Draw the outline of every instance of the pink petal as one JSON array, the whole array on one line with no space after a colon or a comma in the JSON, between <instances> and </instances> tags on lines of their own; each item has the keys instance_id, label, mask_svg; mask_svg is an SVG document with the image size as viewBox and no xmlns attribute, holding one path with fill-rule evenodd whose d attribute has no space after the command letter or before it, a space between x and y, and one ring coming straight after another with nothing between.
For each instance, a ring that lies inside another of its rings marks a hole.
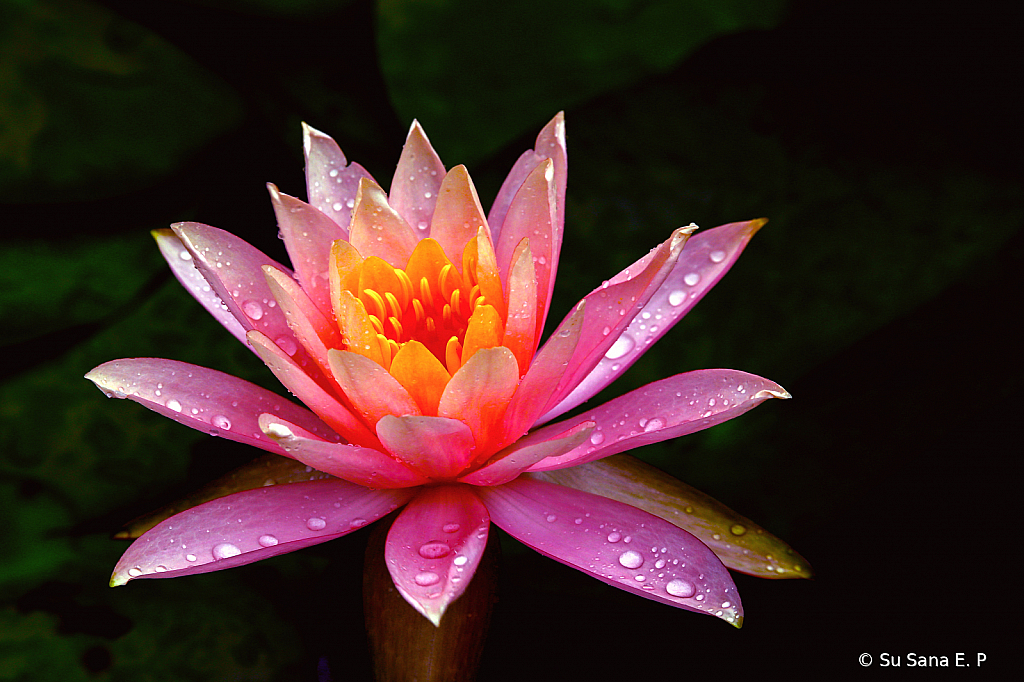
<instances>
[{"instance_id":1,"label":"pink petal","mask_svg":"<svg viewBox=\"0 0 1024 682\"><path fill-rule=\"evenodd\" d=\"M736 589L728 572L714 553L692 535L661 519L623 503L548 483L521 477L502 486L476 489L490 515L491 521L510 534L539 552L621 589L665 604L717 616L738 627L742 624L742 609Z\"/></svg>"},{"instance_id":2,"label":"pink petal","mask_svg":"<svg viewBox=\"0 0 1024 682\"><path fill-rule=\"evenodd\" d=\"M323 480L274 486L236 493L195 507L163 521L132 544L118 562L111 579L111 586L122 585L135 578L163 578L220 570L250 563L333 539L349 533L389 513L409 500L415 492L409 489L372 490L338 479Z\"/></svg>"},{"instance_id":3,"label":"pink petal","mask_svg":"<svg viewBox=\"0 0 1024 682\"><path fill-rule=\"evenodd\" d=\"M395 267L404 268L419 238L413 230L388 202L387 196L381 188L370 180L364 179L360 181L350 226L350 243L364 259L376 255Z\"/></svg>"},{"instance_id":4,"label":"pink petal","mask_svg":"<svg viewBox=\"0 0 1024 682\"><path fill-rule=\"evenodd\" d=\"M152 231L160 250L175 276L184 287L207 311L242 343L246 343L245 335L247 330L229 310L194 263L192 255L170 228Z\"/></svg>"},{"instance_id":5,"label":"pink petal","mask_svg":"<svg viewBox=\"0 0 1024 682\"><path fill-rule=\"evenodd\" d=\"M313 434L275 415L265 414L260 416L259 426L266 435L282 447L286 455L316 469L359 485L371 488L400 488L416 486L427 482L427 478L378 450L349 444L324 441Z\"/></svg>"},{"instance_id":6,"label":"pink petal","mask_svg":"<svg viewBox=\"0 0 1024 682\"><path fill-rule=\"evenodd\" d=\"M327 355L328 349L342 347L343 341L337 326L313 303L299 283L286 274L269 266L264 266L264 273L269 287L296 339L317 364L324 376L331 376ZM333 312L327 313L333 317Z\"/></svg>"},{"instance_id":7,"label":"pink petal","mask_svg":"<svg viewBox=\"0 0 1024 682\"><path fill-rule=\"evenodd\" d=\"M461 268L463 252L467 244L477 233L480 228L487 228L486 219L475 188L465 166L459 165L449 170L437 192L437 200L430 226L430 237L438 241L445 254L457 267Z\"/></svg>"},{"instance_id":8,"label":"pink petal","mask_svg":"<svg viewBox=\"0 0 1024 682\"><path fill-rule=\"evenodd\" d=\"M473 434L465 424L457 419L429 416L398 416L386 415L377 422L376 429L382 444L390 453L410 466L432 478L439 480L451 479L468 465L474 445Z\"/></svg>"},{"instance_id":9,"label":"pink petal","mask_svg":"<svg viewBox=\"0 0 1024 682\"><path fill-rule=\"evenodd\" d=\"M641 311L618 337L598 364L576 387L568 396L541 418L542 422L553 418L581 404L610 384L623 373L657 340L676 324L719 280L729 270L753 235L764 223L763 219L723 225L706 231L699 231L689 238L675 266Z\"/></svg>"},{"instance_id":10,"label":"pink petal","mask_svg":"<svg viewBox=\"0 0 1024 682\"><path fill-rule=\"evenodd\" d=\"M695 227L677 229L671 237L642 259L636 267L632 266L616 277L617 281L598 288L583 299L586 303L584 321L577 345L558 390L547 402L546 409L558 404L597 364L611 349L612 345L629 323L640 311L668 275L681 252L686 239Z\"/></svg>"},{"instance_id":11,"label":"pink petal","mask_svg":"<svg viewBox=\"0 0 1024 682\"><path fill-rule=\"evenodd\" d=\"M127 398L192 428L285 455L281 447L261 431L258 421L261 413L272 413L295 423L325 440L336 441L339 437L314 414L271 392L236 377L210 369L172 360L145 358L110 361L95 368L84 376L110 397Z\"/></svg>"},{"instance_id":12,"label":"pink petal","mask_svg":"<svg viewBox=\"0 0 1024 682\"><path fill-rule=\"evenodd\" d=\"M370 447L380 447L378 440L355 415L332 394L307 374L291 357L264 335L254 331L247 335L250 345L283 385L341 435L346 441Z\"/></svg>"},{"instance_id":13,"label":"pink petal","mask_svg":"<svg viewBox=\"0 0 1024 682\"><path fill-rule=\"evenodd\" d=\"M360 179L365 178L372 180L372 176L357 163L348 164L344 155L334 140L325 134L303 123L304 152L306 161L307 196L310 204L332 220L347 232L351 217L351 212L358 189Z\"/></svg>"},{"instance_id":14,"label":"pink petal","mask_svg":"<svg viewBox=\"0 0 1024 682\"><path fill-rule=\"evenodd\" d=\"M567 151L565 137L564 113L560 112L538 133L534 150L529 150L523 153L514 165L499 191L488 217L494 243L498 242L509 206L525 180L543 160L550 158L554 164L554 175L556 214L556 229L554 233L554 252L559 254L562 241L562 226L564 222L564 209L567 173Z\"/></svg>"},{"instance_id":15,"label":"pink petal","mask_svg":"<svg viewBox=\"0 0 1024 682\"><path fill-rule=\"evenodd\" d=\"M555 457L573 450L584 442L590 435L595 425L593 422L584 422L573 426L563 434L554 435L547 431L541 435L529 434L499 452L484 466L457 480L468 484L480 486L496 486L510 481L537 462L549 457Z\"/></svg>"},{"instance_id":16,"label":"pink petal","mask_svg":"<svg viewBox=\"0 0 1024 682\"><path fill-rule=\"evenodd\" d=\"M332 310L328 269L331 244L336 239L348 240L348 222L340 226L316 208L291 196L279 192L273 184L268 185L279 229L298 279L306 293L323 314L330 315Z\"/></svg>"},{"instance_id":17,"label":"pink petal","mask_svg":"<svg viewBox=\"0 0 1024 682\"><path fill-rule=\"evenodd\" d=\"M515 358L506 347L480 349L459 369L446 386L438 405L438 416L458 419L470 428L476 443L476 456L488 451L492 443L498 441L501 435L498 429L507 405L514 393L519 381L518 367Z\"/></svg>"},{"instance_id":18,"label":"pink petal","mask_svg":"<svg viewBox=\"0 0 1024 682\"><path fill-rule=\"evenodd\" d=\"M559 385L577 345L584 316L585 302L580 302L545 344L529 367L509 405L504 418L504 437L507 442L513 441L527 432L542 411L547 401Z\"/></svg>"},{"instance_id":19,"label":"pink petal","mask_svg":"<svg viewBox=\"0 0 1024 682\"><path fill-rule=\"evenodd\" d=\"M461 595L471 580L486 546L489 524L488 512L469 487L455 485L425 488L403 510L390 529L385 546L385 560L396 587L408 602L435 625L439 625L445 609Z\"/></svg>"},{"instance_id":20,"label":"pink petal","mask_svg":"<svg viewBox=\"0 0 1024 682\"><path fill-rule=\"evenodd\" d=\"M417 405L406 389L386 370L371 359L350 351L331 350L329 354L329 360L334 376L356 411L366 423L374 425L385 415L419 415L420 411Z\"/></svg>"},{"instance_id":21,"label":"pink petal","mask_svg":"<svg viewBox=\"0 0 1024 682\"><path fill-rule=\"evenodd\" d=\"M808 562L783 541L761 527L712 498L659 470L629 455L621 454L573 467L552 471L534 473L527 476L617 500L651 513L693 534L710 548L729 569L765 578L808 578L813 575Z\"/></svg>"},{"instance_id":22,"label":"pink petal","mask_svg":"<svg viewBox=\"0 0 1024 682\"><path fill-rule=\"evenodd\" d=\"M577 465L648 444L663 441L705 429L741 415L767 399L792 397L780 386L769 380L742 371L723 369L704 369L681 374L654 382L612 400L588 412L539 429L536 433L562 432L571 424L591 420L597 425L588 442L571 452L539 462L531 470L540 471Z\"/></svg>"},{"instance_id":23,"label":"pink petal","mask_svg":"<svg viewBox=\"0 0 1024 682\"><path fill-rule=\"evenodd\" d=\"M445 174L445 168L429 141L420 124L413 120L391 184L388 202L417 233L418 238L427 237L436 203L439 189Z\"/></svg>"},{"instance_id":24,"label":"pink petal","mask_svg":"<svg viewBox=\"0 0 1024 682\"><path fill-rule=\"evenodd\" d=\"M537 347L538 333L536 324L537 316L537 284L534 263L528 240L523 239L522 247L514 254L510 272L506 275L506 286L505 297L507 304L507 315L502 345L509 348L515 354L522 376L530 365Z\"/></svg>"},{"instance_id":25,"label":"pink petal","mask_svg":"<svg viewBox=\"0 0 1024 682\"><path fill-rule=\"evenodd\" d=\"M504 277L508 278L516 248L524 238L528 239L534 262L537 286L537 304L536 337L540 335L546 317L554 282L558 253L554 251L556 226L555 204L554 165L550 159L540 163L523 183L509 207L499 239L495 242L498 264Z\"/></svg>"}]
</instances>

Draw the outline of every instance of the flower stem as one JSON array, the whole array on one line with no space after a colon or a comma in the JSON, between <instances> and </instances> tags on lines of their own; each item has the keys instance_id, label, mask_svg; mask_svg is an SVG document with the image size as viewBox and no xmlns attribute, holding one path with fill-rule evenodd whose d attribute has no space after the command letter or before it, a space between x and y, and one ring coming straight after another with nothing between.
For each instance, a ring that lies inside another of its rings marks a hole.
<instances>
[{"instance_id":1,"label":"flower stem","mask_svg":"<svg viewBox=\"0 0 1024 682\"><path fill-rule=\"evenodd\" d=\"M497 570L500 553L500 545L495 533L491 533L483 556L470 584L460 598L450 605L437 627L408 604L395 588L384 561L384 547L390 524L386 520L375 525L368 544L364 565L363 592L364 614L376 682L471 682L476 676L496 595Z\"/></svg>"}]
</instances>

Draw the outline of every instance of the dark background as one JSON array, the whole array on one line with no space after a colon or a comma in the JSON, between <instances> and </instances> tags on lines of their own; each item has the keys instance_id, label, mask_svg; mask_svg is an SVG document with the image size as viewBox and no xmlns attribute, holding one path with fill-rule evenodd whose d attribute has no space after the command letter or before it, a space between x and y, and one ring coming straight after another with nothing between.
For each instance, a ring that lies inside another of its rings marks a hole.
<instances>
[{"instance_id":1,"label":"dark background","mask_svg":"<svg viewBox=\"0 0 1024 682\"><path fill-rule=\"evenodd\" d=\"M635 453L746 514L792 544L817 571L814 581L772 581L736 576L747 618L743 629L633 597L505 541L499 597L480 680L706 679L712 675L872 674L881 653L945 656L987 654L985 667L957 670L964 678L994 677L1020 661L1008 638L1020 606L1019 437L1022 185L1020 9L1007 2L526 2L491 11L473 2L273 0L22 2L0 4L0 141L2 380L0 387L0 680L316 680L318 665L336 680L369 679L359 593L365 533L228 572L107 589L107 576L125 546L108 537L124 522L247 460L252 450L186 429L130 403L105 400L81 375L106 359L163 356L216 368L273 387L265 368L205 314L168 274L147 231L185 219L229 229L283 260L264 183L304 198L300 120L323 130L387 186L411 118L418 117L447 166L466 162L487 206L515 158L556 111L566 110L570 163L564 249L552 318L683 224L713 225L765 216L771 219L717 289L609 391L612 396L663 376L703 367L733 367L773 378L794 394L717 428ZM861 652L874 656L872 670L859 667Z\"/></svg>"}]
</instances>

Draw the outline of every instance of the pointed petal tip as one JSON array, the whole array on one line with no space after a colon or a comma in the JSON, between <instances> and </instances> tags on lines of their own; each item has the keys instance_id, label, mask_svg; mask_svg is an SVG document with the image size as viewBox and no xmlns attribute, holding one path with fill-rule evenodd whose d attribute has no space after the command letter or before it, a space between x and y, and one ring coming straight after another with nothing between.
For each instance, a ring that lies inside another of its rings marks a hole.
<instances>
[{"instance_id":1,"label":"pointed petal tip","mask_svg":"<svg viewBox=\"0 0 1024 682\"><path fill-rule=\"evenodd\" d=\"M108 584L110 588L111 587L117 587L125 585L130 579L124 574L120 574L117 570L112 574Z\"/></svg>"},{"instance_id":2,"label":"pointed petal tip","mask_svg":"<svg viewBox=\"0 0 1024 682\"><path fill-rule=\"evenodd\" d=\"M750 234L752 235L759 231L763 226L769 222L768 218L761 218L750 221Z\"/></svg>"},{"instance_id":3,"label":"pointed petal tip","mask_svg":"<svg viewBox=\"0 0 1024 682\"><path fill-rule=\"evenodd\" d=\"M767 399L772 397L782 399L791 399L792 395L786 390L779 387L781 390L771 390L767 389L760 391L753 396L754 399Z\"/></svg>"}]
</instances>

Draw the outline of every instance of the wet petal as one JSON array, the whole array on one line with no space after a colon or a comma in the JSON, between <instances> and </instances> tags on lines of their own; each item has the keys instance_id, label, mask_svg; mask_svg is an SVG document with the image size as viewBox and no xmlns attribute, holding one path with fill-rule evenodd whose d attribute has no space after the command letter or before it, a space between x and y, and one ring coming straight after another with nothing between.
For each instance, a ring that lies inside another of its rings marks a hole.
<instances>
[{"instance_id":1,"label":"wet petal","mask_svg":"<svg viewBox=\"0 0 1024 682\"><path fill-rule=\"evenodd\" d=\"M264 266L264 272L268 285L280 308L294 336L316 363L324 374L329 376L330 372L327 360L327 351L331 348L340 347L343 342L336 325L331 322L311 300L295 280L286 274L269 266Z\"/></svg>"},{"instance_id":2,"label":"wet petal","mask_svg":"<svg viewBox=\"0 0 1024 682\"><path fill-rule=\"evenodd\" d=\"M243 326L227 307L210 284L195 265L192 255L173 231L169 228L151 231L163 256L177 279L209 313L240 341L244 344L247 328Z\"/></svg>"},{"instance_id":3,"label":"wet petal","mask_svg":"<svg viewBox=\"0 0 1024 682\"><path fill-rule=\"evenodd\" d=\"M512 480L535 463L549 457L556 457L572 450L584 442L590 435L595 425L591 422L584 422L573 426L565 433L556 435L546 432L542 435L534 438L534 434L529 434L499 452L485 465L458 480L472 485L483 486L496 486Z\"/></svg>"},{"instance_id":4,"label":"wet petal","mask_svg":"<svg viewBox=\"0 0 1024 682\"><path fill-rule=\"evenodd\" d=\"M360 183L350 226L350 243L363 257L378 256L395 267L404 267L418 240L418 236L399 214L388 203L386 193L371 180L363 179Z\"/></svg>"},{"instance_id":5,"label":"wet petal","mask_svg":"<svg viewBox=\"0 0 1024 682\"><path fill-rule=\"evenodd\" d=\"M475 188L465 166L459 165L450 170L445 177L438 191L438 197L431 222L430 237L437 240L452 263L461 263L462 254L469 240L476 236L479 229L487 226L486 219Z\"/></svg>"},{"instance_id":6,"label":"wet petal","mask_svg":"<svg viewBox=\"0 0 1024 682\"><path fill-rule=\"evenodd\" d=\"M329 361L335 377L356 411L368 425L375 425L384 415L420 415L419 408L406 389L386 370L375 362L361 355L347 351L331 350L329 354Z\"/></svg>"},{"instance_id":7,"label":"wet petal","mask_svg":"<svg viewBox=\"0 0 1024 682\"><path fill-rule=\"evenodd\" d=\"M538 429L539 434L550 428L554 433L564 431L569 425L583 421L593 421L597 425L589 441L567 454L541 461L530 470L539 471L562 468L587 462L652 443L659 442L705 429L741 415L767 399L792 397L780 385L768 380L742 371L721 369L707 369L685 373L654 382L612 400L588 412Z\"/></svg>"},{"instance_id":8,"label":"wet petal","mask_svg":"<svg viewBox=\"0 0 1024 682\"><path fill-rule=\"evenodd\" d=\"M259 415L266 412L278 414L327 440L338 440L338 435L312 413L273 393L241 379L218 371L172 360L148 358L113 360L95 368L84 376L110 397L128 398L192 428L280 454L285 454L279 445L263 434L258 423Z\"/></svg>"},{"instance_id":9,"label":"wet petal","mask_svg":"<svg viewBox=\"0 0 1024 682\"><path fill-rule=\"evenodd\" d=\"M323 314L329 315L332 311L328 270L331 243L337 239L348 240L348 222L341 226L313 206L280 192L273 184L267 184L280 231L298 280L305 292Z\"/></svg>"},{"instance_id":10,"label":"wet petal","mask_svg":"<svg viewBox=\"0 0 1024 682\"><path fill-rule=\"evenodd\" d=\"M452 378L445 389L438 407L438 415L459 420L469 426L475 439L478 453L487 451L493 440L500 438L499 427L507 405L514 393L519 380L518 368L514 357L507 348L499 347L480 350L470 358Z\"/></svg>"},{"instance_id":11,"label":"wet petal","mask_svg":"<svg viewBox=\"0 0 1024 682\"><path fill-rule=\"evenodd\" d=\"M427 236L440 186L445 175L445 168L430 143L420 124L413 120L390 187L389 203L417 233L418 237Z\"/></svg>"},{"instance_id":12,"label":"wet petal","mask_svg":"<svg viewBox=\"0 0 1024 682\"><path fill-rule=\"evenodd\" d=\"M541 418L543 422L548 420L581 404L610 384L630 367L656 341L677 323L721 278L732 266L750 239L767 221L760 220L727 224L705 231L698 231L688 239L676 264L657 290L612 345L609 351L565 399Z\"/></svg>"},{"instance_id":13,"label":"wet petal","mask_svg":"<svg viewBox=\"0 0 1024 682\"><path fill-rule=\"evenodd\" d=\"M667 276L679 255L688 236L696 226L676 230L673 235L639 262L639 266L629 268L618 276L616 281L610 281L585 297L586 305L584 321L577 346L560 385L547 404L548 408L559 403L593 368L609 352L613 352L612 347L616 339L647 302Z\"/></svg>"},{"instance_id":14,"label":"wet petal","mask_svg":"<svg viewBox=\"0 0 1024 682\"><path fill-rule=\"evenodd\" d=\"M383 445L392 455L430 477L440 480L452 478L463 470L469 462L474 443L473 434L465 424L457 419L429 416L397 416L385 415L377 424L377 433Z\"/></svg>"},{"instance_id":15,"label":"wet petal","mask_svg":"<svg viewBox=\"0 0 1024 682\"><path fill-rule=\"evenodd\" d=\"M437 626L447 607L461 595L471 580L486 546L489 524L488 512L469 487L449 485L424 489L400 514L389 531L385 547L385 559L396 588L409 603Z\"/></svg>"},{"instance_id":16,"label":"wet petal","mask_svg":"<svg viewBox=\"0 0 1024 682\"><path fill-rule=\"evenodd\" d=\"M264 335L254 331L248 337L250 344L256 351L259 356L282 384L342 436L345 441L370 447L379 446L376 436L334 395L308 375L291 357Z\"/></svg>"},{"instance_id":17,"label":"wet petal","mask_svg":"<svg viewBox=\"0 0 1024 682\"><path fill-rule=\"evenodd\" d=\"M359 181L363 178L373 180L369 173L357 163L348 164L344 155L334 140L325 134L303 123L303 137L306 166L307 195L310 203L344 230L346 235L351 219L351 212L358 189Z\"/></svg>"},{"instance_id":18,"label":"wet petal","mask_svg":"<svg viewBox=\"0 0 1024 682\"><path fill-rule=\"evenodd\" d=\"M185 511L162 522L133 543L117 563L111 579L111 586L122 585L135 578L163 578L220 570L246 564L330 540L351 532L389 513L406 502L414 493L414 489L372 490L336 478L249 490L223 497Z\"/></svg>"},{"instance_id":19,"label":"wet petal","mask_svg":"<svg viewBox=\"0 0 1024 682\"><path fill-rule=\"evenodd\" d=\"M426 482L426 478L378 450L349 444L327 442L291 423L274 415L265 414L260 416L260 426L264 433L280 445L288 456L316 469L359 485L372 488L395 488L416 486Z\"/></svg>"},{"instance_id":20,"label":"wet petal","mask_svg":"<svg viewBox=\"0 0 1024 682\"><path fill-rule=\"evenodd\" d=\"M553 161L545 160L526 178L513 200L505 219L500 238L495 244L498 265L507 278L514 262L513 255L523 239L528 239L533 258L537 288L537 301L536 336L540 334L546 317L554 282L554 273L557 266L557 253L553 252L556 229L554 173Z\"/></svg>"},{"instance_id":21,"label":"wet petal","mask_svg":"<svg viewBox=\"0 0 1024 682\"><path fill-rule=\"evenodd\" d=\"M810 578L812 574L809 564L786 543L751 521L708 496L665 473L633 457L622 454L570 468L533 474L528 476L616 500L651 513L693 534L712 549L728 568L763 578Z\"/></svg>"},{"instance_id":22,"label":"wet petal","mask_svg":"<svg viewBox=\"0 0 1024 682\"><path fill-rule=\"evenodd\" d=\"M719 617L738 627L742 624L742 607L733 581L717 556L694 536L655 516L617 501L552 484L521 477L502 486L476 489L495 524L535 550L614 586L640 596L674 606Z\"/></svg>"},{"instance_id":23,"label":"wet petal","mask_svg":"<svg viewBox=\"0 0 1024 682\"><path fill-rule=\"evenodd\" d=\"M112 537L119 539L136 539L162 521L176 514L204 503L234 493L269 486L329 478L329 475L289 457L270 453L266 453L169 504L134 519Z\"/></svg>"}]
</instances>

